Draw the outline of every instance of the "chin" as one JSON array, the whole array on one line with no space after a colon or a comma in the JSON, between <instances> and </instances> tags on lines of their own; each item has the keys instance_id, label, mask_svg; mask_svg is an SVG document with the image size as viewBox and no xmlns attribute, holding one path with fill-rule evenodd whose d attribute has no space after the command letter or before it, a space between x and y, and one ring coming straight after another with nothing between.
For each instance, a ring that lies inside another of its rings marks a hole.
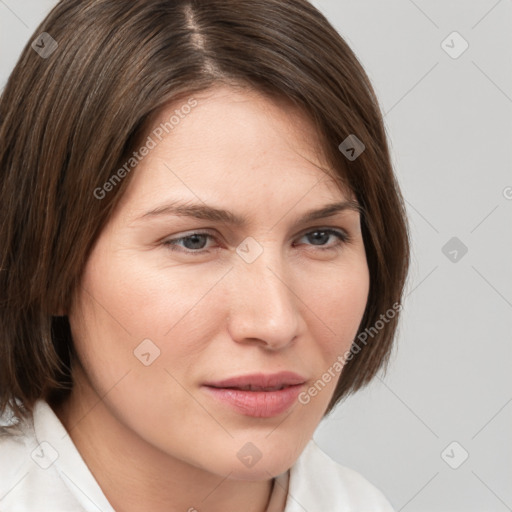
<instances>
[{"instance_id":1,"label":"chin","mask_svg":"<svg viewBox=\"0 0 512 512\"><path fill-rule=\"evenodd\" d=\"M228 471L230 479L246 481L263 481L271 479L288 470L292 466L295 461L290 461L290 463L283 464L283 461L268 461L265 465L261 459L260 461L250 468L243 468L241 464L237 464L236 467L232 467Z\"/></svg>"},{"instance_id":2,"label":"chin","mask_svg":"<svg viewBox=\"0 0 512 512\"><path fill-rule=\"evenodd\" d=\"M221 469L221 474L229 474L232 479L248 481L260 481L267 480L287 471L295 462L302 450L302 447L298 447L296 443L287 442L282 440L278 443L273 443L268 440L254 441L246 440L241 443L237 441L237 446L235 450L235 457L227 459L225 466Z\"/></svg>"}]
</instances>

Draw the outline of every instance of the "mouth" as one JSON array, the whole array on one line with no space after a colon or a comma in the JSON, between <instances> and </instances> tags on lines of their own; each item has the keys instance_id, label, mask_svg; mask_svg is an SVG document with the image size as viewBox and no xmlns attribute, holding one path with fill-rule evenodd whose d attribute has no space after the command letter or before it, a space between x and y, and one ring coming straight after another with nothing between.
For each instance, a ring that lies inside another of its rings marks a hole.
<instances>
[{"instance_id":1,"label":"mouth","mask_svg":"<svg viewBox=\"0 0 512 512\"><path fill-rule=\"evenodd\" d=\"M288 384L284 384L279 386L268 387L252 385L238 386L210 386L219 389L235 389L243 391L278 391L291 386Z\"/></svg>"},{"instance_id":2,"label":"mouth","mask_svg":"<svg viewBox=\"0 0 512 512\"><path fill-rule=\"evenodd\" d=\"M305 383L307 379L297 373L288 371L284 371L279 373L269 374L259 373L233 377L225 379L205 383L206 386L218 388L226 388L241 389L247 391L275 391L287 387Z\"/></svg>"},{"instance_id":3,"label":"mouth","mask_svg":"<svg viewBox=\"0 0 512 512\"><path fill-rule=\"evenodd\" d=\"M268 418L280 415L291 408L307 380L300 375L292 372L281 372L276 374L255 374L230 378L213 382L206 383L202 386L206 392L217 401L242 415L260 418Z\"/></svg>"}]
</instances>

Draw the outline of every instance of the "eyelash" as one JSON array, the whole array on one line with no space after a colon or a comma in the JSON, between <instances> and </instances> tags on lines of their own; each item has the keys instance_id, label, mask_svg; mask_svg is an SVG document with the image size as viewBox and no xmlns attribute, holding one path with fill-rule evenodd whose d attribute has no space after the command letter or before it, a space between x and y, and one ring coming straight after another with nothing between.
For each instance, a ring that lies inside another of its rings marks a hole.
<instances>
[{"instance_id":1,"label":"eyelash","mask_svg":"<svg viewBox=\"0 0 512 512\"><path fill-rule=\"evenodd\" d=\"M177 243L199 235L209 237L215 240L215 238L212 234L207 232L198 231L190 234L189 235L176 238L165 241L163 243L169 250L174 251L181 252L185 254L201 255L206 254L211 251L208 249L204 249L194 250L183 248L178 249ZM322 246L312 246L321 251L326 251L335 249L339 249L343 245L350 242L350 237L346 232L330 228L315 228L301 235L300 238L302 238L313 233L317 233L319 232L336 236L338 240L335 245L326 247Z\"/></svg>"}]
</instances>

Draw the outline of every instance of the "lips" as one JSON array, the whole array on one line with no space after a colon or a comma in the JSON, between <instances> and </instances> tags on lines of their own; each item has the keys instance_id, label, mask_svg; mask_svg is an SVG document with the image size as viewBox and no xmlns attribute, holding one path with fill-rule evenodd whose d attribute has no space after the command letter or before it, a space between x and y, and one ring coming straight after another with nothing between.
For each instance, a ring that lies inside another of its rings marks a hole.
<instances>
[{"instance_id":1,"label":"lips","mask_svg":"<svg viewBox=\"0 0 512 512\"><path fill-rule=\"evenodd\" d=\"M282 372L274 374L255 374L230 378L218 381L206 383L203 387L206 392L217 401L243 415L259 418L270 418L281 414L288 410L297 400L298 396L306 381L304 377L292 372Z\"/></svg>"},{"instance_id":2,"label":"lips","mask_svg":"<svg viewBox=\"0 0 512 512\"><path fill-rule=\"evenodd\" d=\"M205 385L210 387L239 389L249 391L272 391L304 383L306 379L297 373L291 372L281 372L273 374L253 374L244 376L240 376L207 383Z\"/></svg>"},{"instance_id":3,"label":"lips","mask_svg":"<svg viewBox=\"0 0 512 512\"><path fill-rule=\"evenodd\" d=\"M238 386L220 386L226 389L236 389L244 391L277 391L285 388L290 386L286 384L278 386L270 387L258 386L254 385ZM211 386L214 387L216 386Z\"/></svg>"}]
</instances>

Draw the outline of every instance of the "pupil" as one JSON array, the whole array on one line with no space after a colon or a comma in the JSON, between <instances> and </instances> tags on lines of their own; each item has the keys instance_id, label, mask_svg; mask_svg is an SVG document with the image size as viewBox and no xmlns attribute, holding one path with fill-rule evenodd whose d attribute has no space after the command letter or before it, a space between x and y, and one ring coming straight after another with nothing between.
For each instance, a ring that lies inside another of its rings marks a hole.
<instances>
[{"instance_id":1,"label":"pupil","mask_svg":"<svg viewBox=\"0 0 512 512\"><path fill-rule=\"evenodd\" d=\"M323 231L315 231L310 237L316 240L317 241L324 242L324 243L328 241L329 235L327 232ZM319 235L321 236L316 236Z\"/></svg>"},{"instance_id":2,"label":"pupil","mask_svg":"<svg viewBox=\"0 0 512 512\"><path fill-rule=\"evenodd\" d=\"M201 242L201 237L203 242L205 241L204 239L204 235L191 235L184 240L185 244L187 247L187 249L200 249L204 247L204 242L202 245ZM199 246L197 246L198 241L199 241Z\"/></svg>"}]
</instances>

